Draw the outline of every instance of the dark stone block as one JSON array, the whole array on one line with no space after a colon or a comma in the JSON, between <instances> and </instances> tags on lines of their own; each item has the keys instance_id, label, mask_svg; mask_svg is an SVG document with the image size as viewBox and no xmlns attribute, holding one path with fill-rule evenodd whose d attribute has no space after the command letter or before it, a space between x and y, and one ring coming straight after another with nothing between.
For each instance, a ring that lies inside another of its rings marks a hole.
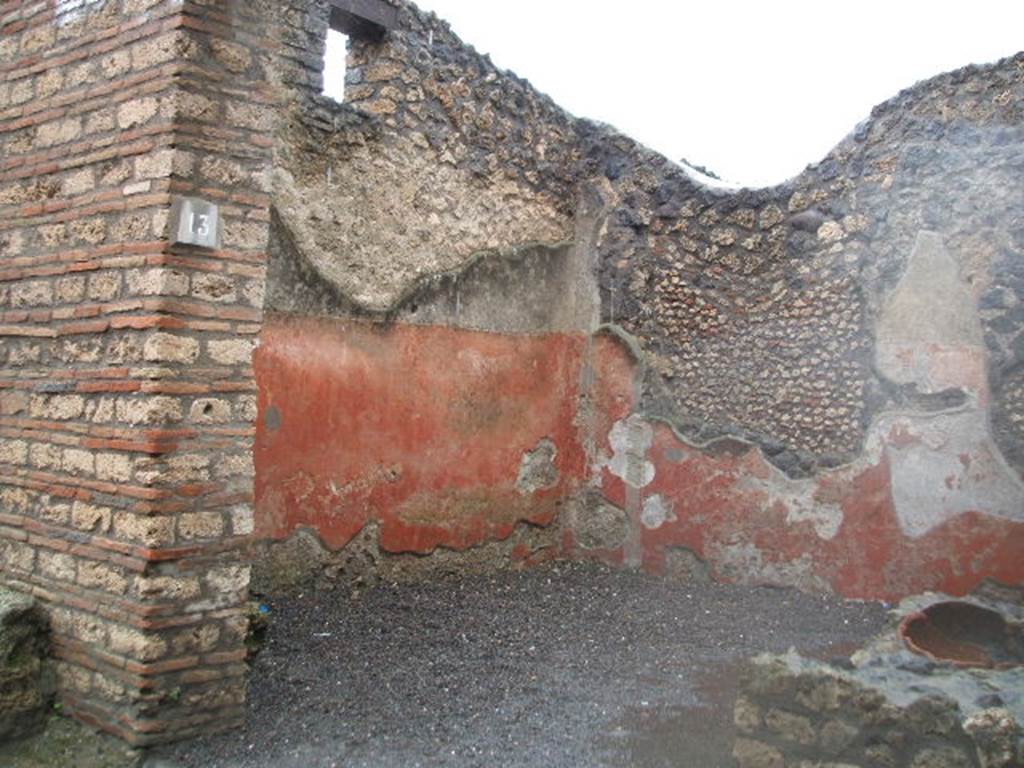
<instances>
[{"instance_id":1,"label":"dark stone block","mask_svg":"<svg viewBox=\"0 0 1024 768\"><path fill-rule=\"evenodd\" d=\"M801 230L805 232L816 233L818 229L825 221L827 217L819 210L815 208L812 208L794 215L789 219L789 223L794 229Z\"/></svg>"},{"instance_id":2,"label":"dark stone block","mask_svg":"<svg viewBox=\"0 0 1024 768\"><path fill-rule=\"evenodd\" d=\"M48 647L48 631L45 616L32 598L0 587L0 742L29 736L43 728L54 686L43 668Z\"/></svg>"}]
</instances>

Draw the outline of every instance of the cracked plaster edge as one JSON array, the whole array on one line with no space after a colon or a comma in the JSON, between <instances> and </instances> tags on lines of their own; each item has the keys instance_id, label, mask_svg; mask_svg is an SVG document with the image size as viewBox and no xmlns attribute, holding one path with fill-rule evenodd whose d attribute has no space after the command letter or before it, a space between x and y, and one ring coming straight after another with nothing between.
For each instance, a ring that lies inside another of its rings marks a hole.
<instances>
[{"instance_id":1,"label":"cracked plaster edge","mask_svg":"<svg viewBox=\"0 0 1024 768\"><path fill-rule=\"evenodd\" d=\"M965 402L954 407L927 411L904 408L887 408L876 411L866 424L865 435L859 451L841 464L818 469L812 476L805 478L793 477L772 463L756 439L738 435L719 435L703 441L695 440L684 433L677 420L665 415L648 413L643 407L637 407L631 415L636 415L653 424L659 424L668 428L679 443L688 448L706 453L713 453L718 445L738 444L745 447L744 453L754 450L758 451L762 460L776 473L790 482L811 481L821 476L848 471L858 471L864 469L864 459L879 459L877 449L870 445L873 438L877 443L880 430L880 421L892 418L902 418L925 420L983 412L986 436L994 441L991 427L990 408L975 406L968 396ZM604 323L593 332L592 336L605 335L621 343L629 353L637 367L633 384L638 388L642 387L648 372L655 369L646 361L646 354L638 338L614 323ZM1001 451L996 445L998 461L1013 477L1018 474L1006 461Z\"/></svg>"},{"instance_id":2,"label":"cracked plaster edge","mask_svg":"<svg viewBox=\"0 0 1024 768\"><path fill-rule=\"evenodd\" d=\"M354 298L346 288L325 275L304 250L302 240L289 223L286 215L280 207L274 204L271 208L271 217L286 237L287 252L299 261L300 268L311 277L351 314L356 317L368 317L376 322L391 323L407 304L435 283L445 279L458 279L480 263L494 260L511 264L518 261L530 253L539 251L551 258L557 258L561 252L572 247L573 239L567 239L554 242L528 241L505 247L493 249L482 249L472 252L458 265L449 269L422 274L407 283L406 287L390 302L379 304L364 302ZM539 332L520 332L524 335L543 335L549 331Z\"/></svg>"},{"instance_id":3,"label":"cracked plaster edge","mask_svg":"<svg viewBox=\"0 0 1024 768\"><path fill-rule=\"evenodd\" d=\"M373 542L379 553L384 557L409 557L426 558L438 552L456 554L467 553L489 545L505 543L522 530L530 530L555 531L562 518L562 514L558 513L546 524L538 522L522 517L516 519L508 535L504 536L493 535L479 542L463 547L458 547L440 543L423 552L408 550L389 550L380 543L380 532L383 522L376 518L369 519L353 534L349 540L337 547L333 547L326 543L316 528L306 522L291 529L283 536L254 536L250 545L254 547L285 545L300 536L310 537L326 554L333 555L343 553L358 537L371 528L377 528Z\"/></svg>"},{"instance_id":4,"label":"cracked plaster edge","mask_svg":"<svg viewBox=\"0 0 1024 768\"><path fill-rule=\"evenodd\" d=\"M735 435L717 436L702 442L688 438L673 419L665 416L648 414L639 406L628 417L638 417L651 424L666 426L683 449L713 455L717 446L733 444L743 446L743 456L755 451L758 459L772 475L764 480L750 481L751 487L772 493L773 499L794 494L812 493L821 478L860 473L882 462L887 449L884 439L884 422L902 419L925 423L945 418L975 414L984 420L984 434L993 449L993 458L1009 479L1016 482L1024 490L1024 482L1006 461L992 434L989 409L977 407L969 401L952 408L924 412L905 408L885 409L876 412L868 422L860 450L847 461L832 467L822 468L809 477L793 477L772 463L758 442ZM604 334L621 343L637 365L633 386L642 386L647 372L652 369L645 360L645 353L637 338L616 324L601 324L593 335ZM838 525L833 521L822 522L817 516L794 512L791 504L786 503L787 523L810 522L820 539L831 540L839 533L843 516L840 509ZM598 473L611 462L609 456L601 456L593 466ZM998 519L1011 519L997 514Z\"/></svg>"}]
</instances>

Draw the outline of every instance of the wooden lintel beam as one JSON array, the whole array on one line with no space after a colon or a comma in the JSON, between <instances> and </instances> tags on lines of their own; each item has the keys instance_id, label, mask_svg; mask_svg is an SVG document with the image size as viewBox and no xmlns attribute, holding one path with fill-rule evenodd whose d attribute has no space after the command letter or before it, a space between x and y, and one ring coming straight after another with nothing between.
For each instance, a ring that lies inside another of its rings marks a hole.
<instances>
[{"instance_id":1,"label":"wooden lintel beam","mask_svg":"<svg viewBox=\"0 0 1024 768\"><path fill-rule=\"evenodd\" d=\"M330 24L331 28L353 37L364 39L380 39L388 31L398 28L398 9L384 0L328 0L331 7Z\"/></svg>"}]
</instances>

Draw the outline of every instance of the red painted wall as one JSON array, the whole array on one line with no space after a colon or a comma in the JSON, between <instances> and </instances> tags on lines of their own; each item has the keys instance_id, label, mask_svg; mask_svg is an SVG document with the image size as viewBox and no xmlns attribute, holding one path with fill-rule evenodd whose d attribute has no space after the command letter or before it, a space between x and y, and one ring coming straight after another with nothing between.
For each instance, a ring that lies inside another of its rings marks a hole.
<instances>
[{"instance_id":1,"label":"red painted wall","mask_svg":"<svg viewBox=\"0 0 1024 768\"><path fill-rule=\"evenodd\" d=\"M654 467L654 480L640 489L632 488L604 466L599 483L606 498L626 510L635 530L637 555L643 568L655 572L665 571L667 551L682 546L706 561L713 576L724 581L789 584L828 589L851 598L895 600L928 589L962 596L988 577L1009 584L1024 583L1024 525L972 509L915 538L903 533L894 508L891 469L886 452L907 442L907 436L894 430L878 461L862 459L807 481L791 481L766 462L757 448L736 442L726 450L711 451L684 443L665 424L653 424L653 442L645 457ZM609 456L613 449L606 438L616 420L625 418L635 408L636 392L629 354L608 339L595 348L601 407L601 449ZM832 538L820 536L812 522L788 520L799 499L841 510L841 522ZM661 525L650 529L640 521L643 504L657 494L672 512ZM589 553L613 563L622 563L626 552Z\"/></svg>"},{"instance_id":2,"label":"red painted wall","mask_svg":"<svg viewBox=\"0 0 1024 768\"><path fill-rule=\"evenodd\" d=\"M610 335L503 335L432 326L382 326L337 319L275 319L266 322L255 362L260 395L256 451L257 536L281 540L302 526L314 529L328 547L341 548L371 520L379 523L381 547L388 551L426 553L439 546L458 549L508 537L520 521L549 525L593 470L604 497L627 512L628 531L621 549L583 550L570 529L565 533L563 554L638 565L655 572L663 571L671 548L685 547L706 561L713 576L726 581L787 584L834 591L849 597L892 600L928 589L963 595L988 576L1009 583L1024 582L1024 526L973 509L913 538L903 533L894 509L891 470L885 447L877 461L865 459L806 481L789 480L766 462L758 449L741 443L716 452L684 443L664 424L649 424L652 442L640 459L653 465L653 478L641 487L632 487L610 470L610 432L636 408L637 368L626 347ZM515 487L522 457L546 437L557 446L558 483L532 494ZM668 515L654 524L642 514L646 502L658 495ZM815 524L813 510L833 509L835 528ZM893 434L894 446L906 437Z\"/></svg>"},{"instance_id":3,"label":"red painted wall","mask_svg":"<svg viewBox=\"0 0 1024 768\"><path fill-rule=\"evenodd\" d=\"M575 420L583 337L561 334L511 336L432 326L382 326L326 319L273 319L265 323L255 361L259 390L259 415L255 455L257 536L281 540L303 525L314 529L329 548L342 547L371 520L379 522L381 547L392 552L428 552L439 546L458 549L509 536L518 522L551 523L563 499L577 489L586 467ZM558 484L526 495L515 488L521 459L547 437L557 447Z\"/></svg>"},{"instance_id":4,"label":"red painted wall","mask_svg":"<svg viewBox=\"0 0 1024 768\"><path fill-rule=\"evenodd\" d=\"M655 480L643 490L641 500L658 493L670 502L675 518L652 530L640 526L644 568L657 572L664 569L666 551L671 547L687 547L709 563L712 573L724 580L763 583L799 583L826 586L846 597L893 600L929 589L959 595L969 592L988 576L1006 583L1024 583L1024 526L973 510L943 524L917 539L902 533L893 508L887 460L856 473L825 474L816 481L814 496L840 506L844 517L835 538L822 539L809 522L787 522L787 505L763 490L750 487L749 479L775 472L754 448L740 455L713 456L680 442L667 427L658 426L649 458L656 468ZM602 486L608 499L625 506L625 483L603 470ZM687 458L673 461L669 454L684 449Z\"/></svg>"}]
</instances>

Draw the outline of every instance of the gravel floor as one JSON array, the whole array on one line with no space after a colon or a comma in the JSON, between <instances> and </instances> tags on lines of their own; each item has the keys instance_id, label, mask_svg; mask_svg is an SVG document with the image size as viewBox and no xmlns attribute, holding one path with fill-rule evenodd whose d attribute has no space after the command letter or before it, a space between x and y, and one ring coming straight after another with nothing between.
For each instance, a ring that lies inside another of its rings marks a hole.
<instances>
[{"instance_id":1,"label":"gravel floor","mask_svg":"<svg viewBox=\"0 0 1024 768\"><path fill-rule=\"evenodd\" d=\"M377 587L354 599L338 594L308 595L270 602L272 625L251 673L249 724L243 731L177 746L159 756L169 763L200 768L288 768L420 766L731 766L731 705L735 695L736 671L742 660L763 650L782 651L790 647L826 655L852 649L884 627L885 607L775 589L683 584L582 564L560 566L428 584Z\"/></svg>"}]
</instances>

